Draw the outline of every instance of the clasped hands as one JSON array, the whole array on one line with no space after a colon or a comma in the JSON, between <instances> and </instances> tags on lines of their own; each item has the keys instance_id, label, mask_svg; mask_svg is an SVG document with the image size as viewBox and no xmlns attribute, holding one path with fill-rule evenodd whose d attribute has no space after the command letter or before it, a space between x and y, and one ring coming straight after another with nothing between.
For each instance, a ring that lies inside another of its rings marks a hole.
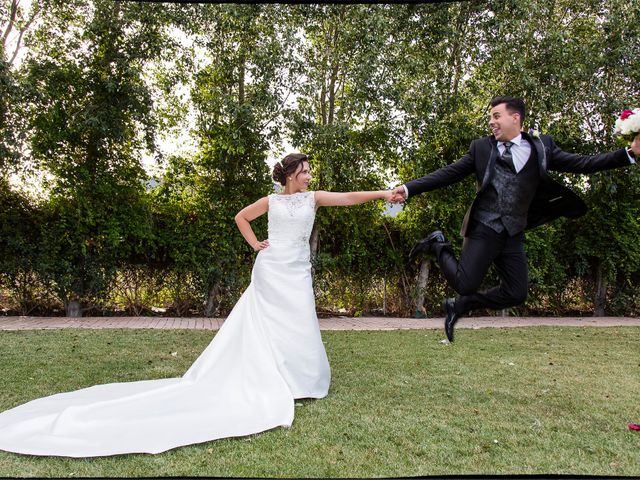
<instances>
[{"instance_id":1,"label":"clasped hands","mask_svg":"<svg viewBox=\"0 0 640 480\"><path fill-rule=\"evenodd\" d=\"M405 188L401 185L401 186L396 187L392 190L391 191L391 195L389 200L388 201L395 204L402 203L406 202L406 192Z\"/></svg>"}]
</instances>

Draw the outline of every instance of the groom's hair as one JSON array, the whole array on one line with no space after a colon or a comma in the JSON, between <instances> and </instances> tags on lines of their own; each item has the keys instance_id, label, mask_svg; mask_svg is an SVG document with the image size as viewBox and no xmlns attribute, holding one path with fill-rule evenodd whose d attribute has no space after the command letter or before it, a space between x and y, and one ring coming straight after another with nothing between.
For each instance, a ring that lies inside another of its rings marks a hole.
<instances>
[{"instance_id":1,"label":"groom's hair","mask_svg":"<svg viewBox=\"0 0 640 480\"><path fill-rule=\"evenodd\" d=\"M513 113L518 113L520 116L521 124L523 126L526 112L525 102L521 99L512 97L513 96L496 96L491 99L490 104L492 108L504 103L508 112Z\"/></svg>"}]
</instances>

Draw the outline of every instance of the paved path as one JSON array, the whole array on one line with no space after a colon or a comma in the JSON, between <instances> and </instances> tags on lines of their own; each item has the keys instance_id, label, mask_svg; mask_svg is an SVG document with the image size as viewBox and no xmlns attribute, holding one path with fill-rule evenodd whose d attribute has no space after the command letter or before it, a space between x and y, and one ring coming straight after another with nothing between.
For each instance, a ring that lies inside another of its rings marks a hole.
<instances>
[{"instance_id":1,"label":"paved path","mask_svg":"<svg viewBox=\"0 0 640 480\"><path fill-rule=\"evenodd\" d=\"M97 329L112 328L190 329L217 330L224 323L224 318L186 318L164 317L89 317L76 319L63 317L34 317L14 316L12 317L0 317L0 330L19 330L77 328ZM591 326L600 327L623 326L640 326L640 318L627 317L510 317L493 316L464 318L459 321L455 328L476 328L495 327L500 328L538 326ZM387 330L410 329L443 329L443 318L415 319L411 318L371 317L333 317L319 319L321 330Z\"/></svg>"}]
</instances>

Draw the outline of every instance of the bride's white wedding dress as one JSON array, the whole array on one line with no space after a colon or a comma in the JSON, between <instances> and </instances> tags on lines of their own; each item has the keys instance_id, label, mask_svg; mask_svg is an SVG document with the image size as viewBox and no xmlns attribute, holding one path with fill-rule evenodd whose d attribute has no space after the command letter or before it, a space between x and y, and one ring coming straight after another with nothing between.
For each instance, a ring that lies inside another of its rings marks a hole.
<instances>
[{"instance_id":1,"label":"bride's white wedding dress","mask_svg":"<svg viewBox=\"0 0 640 480\"><path fill-rule=\"evenodd\" d=\"M24 454L78 457L102 456L127 453L158 453L180 446L228 437L249 435L280 426L291 426L294 416L294 398L323 398L329 391L330 371L316 316L309 260L309 238L315 215L314 191L289 195L270 195L268 213L269 247L259 252L253 268L251 282L213 340L182 377L176 378L100 385L37 399L0 414L0 449Z\"/></svg>"}]
</instances>

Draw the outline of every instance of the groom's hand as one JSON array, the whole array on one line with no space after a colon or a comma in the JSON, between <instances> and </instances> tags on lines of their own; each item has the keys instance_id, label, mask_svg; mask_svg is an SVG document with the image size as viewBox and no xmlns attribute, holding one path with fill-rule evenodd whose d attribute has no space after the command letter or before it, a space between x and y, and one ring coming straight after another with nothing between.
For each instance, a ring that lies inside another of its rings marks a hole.
<instances>
[{"instance_id":1,"label":"groom's hand","mask_svg":"<svg viewBox=\"0 0 640 480\"><path fill-rule=\"evenodd\" d=\"M406 196L406 192L403 186L401 185L392 190L392 195L391 202L394 203L404 203L406 199L405 194Z\"/></svg>"}]
</instances>

